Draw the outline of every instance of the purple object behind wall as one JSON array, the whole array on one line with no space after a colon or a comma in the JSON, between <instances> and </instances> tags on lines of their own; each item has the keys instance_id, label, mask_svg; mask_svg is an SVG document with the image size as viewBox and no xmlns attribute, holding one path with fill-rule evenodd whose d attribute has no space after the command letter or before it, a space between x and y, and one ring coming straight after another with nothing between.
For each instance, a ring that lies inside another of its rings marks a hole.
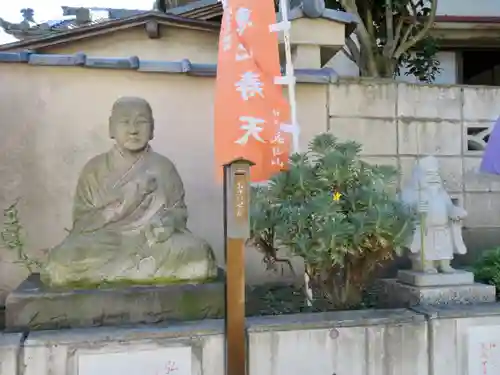
<instances>
[{"instance_id":1,"label":"purple object behind wall","mask_svg":"<svg viewBox=\"0 0 500 375\"><path fill-rule=\"evenodd\" d=\"M490 135L489 140L485 149L480 167L480 172L485 173L496 175L500 175L500 117L494 125Z\"/></svg>"}]
</instances>

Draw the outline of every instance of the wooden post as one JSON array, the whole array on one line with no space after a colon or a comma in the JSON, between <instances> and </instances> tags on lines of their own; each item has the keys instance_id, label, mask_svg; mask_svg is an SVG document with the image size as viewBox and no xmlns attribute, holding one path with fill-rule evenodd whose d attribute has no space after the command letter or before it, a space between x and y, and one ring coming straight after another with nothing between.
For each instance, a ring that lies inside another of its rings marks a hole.
<instances>
[{"instance_id":1,"label":"wooden post","mask_svg":"<svg viewBox=\"0 0 500 375\"><path fill-rule=\"evenodd\" d=\"M249 215L250 193L250 167L255 164L245 159L237 159L224 166L224 226L226 270L226 286L225 290L226 304L225 319L226 341L226 375L246 375L246 346L245 323L245 242L250 234Z\"/></svg>"}]
</instances>

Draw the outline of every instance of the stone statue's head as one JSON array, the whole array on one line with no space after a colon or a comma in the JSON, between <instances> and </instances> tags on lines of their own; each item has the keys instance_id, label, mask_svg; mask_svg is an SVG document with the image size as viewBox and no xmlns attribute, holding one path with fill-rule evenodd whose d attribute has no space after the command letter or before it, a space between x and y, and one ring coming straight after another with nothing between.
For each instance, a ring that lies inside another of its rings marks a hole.
<instances>
[{"instance_id":1,"label":"stone statue's head","mask_svg":"<svg viewBox=\"0 0 500 375\"><path fill-rule=\"evenodd\" d=\"M110 137L115 140L118 146L122 149L131 152L138 152L144 150L147 146L150 140L153 139L154 127L154 120L151 107L148 102L144 99L136 97L120 97L113 105L111 115L109 121L109 129Z\"/></svg>"},{"instance_id":2,"label":"stone statue's head","mask_svg":"<svg viewBox=\"0 0 500 375\"><path fill-rule=\"evenodd\" d=\"M415 168L415 176L414 176L421 185L421 188L425 188L431 186L442 186L442 180L440 175L439 164L438 160L433 156L428 156L422 158L417 161Z\"/></svg>"}]
</instances>

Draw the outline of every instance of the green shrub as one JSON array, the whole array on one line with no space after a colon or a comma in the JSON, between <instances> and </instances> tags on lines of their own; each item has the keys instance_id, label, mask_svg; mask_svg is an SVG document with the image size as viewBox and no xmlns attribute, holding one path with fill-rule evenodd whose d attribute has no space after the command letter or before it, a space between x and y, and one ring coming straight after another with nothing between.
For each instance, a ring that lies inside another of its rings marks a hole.
<instances>
[{"instance_id":1,"label":"green shrub","mask_svg":"<svg viewBox=\"0 0 500 375\"><path fill-rule=\"evenodd\" d=\"M353 142L340 142L330 134L322 134L315 137L305 153L295 154L290 157L289 169L274 176L268 185L254 188L251 211L251 230L253 242L275 252L282 247L288 248L293 255L302 257L314 291L315 303L320 300L326 301L334 308L350 308L359 305L363 291L373 276L375 268L393 257L412 233L413 215L396 197L395 184L398 174L395 168L388 166L375 166L362 161L359 155L361 146Z\"/></svg>"},{"instance_id":2,"label":"green shrub","mask_svg":"<svg viewBox=\"0 0 500 375\"><path fill-rule=\"evenodd\" d=\"M496 286L497 291L497 295L500 295L500 247L490 250L484 251L475 263L473 267L473 271L475 276L476 281L485 283Z\"/></svg>"}]
</instances>

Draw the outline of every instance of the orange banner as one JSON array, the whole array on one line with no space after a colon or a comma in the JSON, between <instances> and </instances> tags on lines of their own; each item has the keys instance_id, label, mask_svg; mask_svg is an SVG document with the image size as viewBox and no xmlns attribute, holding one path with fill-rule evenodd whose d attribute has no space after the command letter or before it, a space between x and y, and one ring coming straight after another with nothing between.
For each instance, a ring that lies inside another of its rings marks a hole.
<instances>
[{"instance_id":1,"label":"orange banner","mask_svg":"<svg viewBox=\"0 0 500 375\"><path fill-rule=\"evenodd\" d=\"M240 157L250 160L256 164L251 170L251 182L259 182L267 180L274 174L286 167L290 145L290 134L282 131L279 126L290 123L290 108L283 95L282 86L274 84L275 77L281 76L277 33L269 30L270 25L276 23L275 9L273 0L228 0L224 11L219 42L219 51L217 71L215 105L215 157L219 180L221 180L222 165Z\"/></svg>"}]
</instances>

